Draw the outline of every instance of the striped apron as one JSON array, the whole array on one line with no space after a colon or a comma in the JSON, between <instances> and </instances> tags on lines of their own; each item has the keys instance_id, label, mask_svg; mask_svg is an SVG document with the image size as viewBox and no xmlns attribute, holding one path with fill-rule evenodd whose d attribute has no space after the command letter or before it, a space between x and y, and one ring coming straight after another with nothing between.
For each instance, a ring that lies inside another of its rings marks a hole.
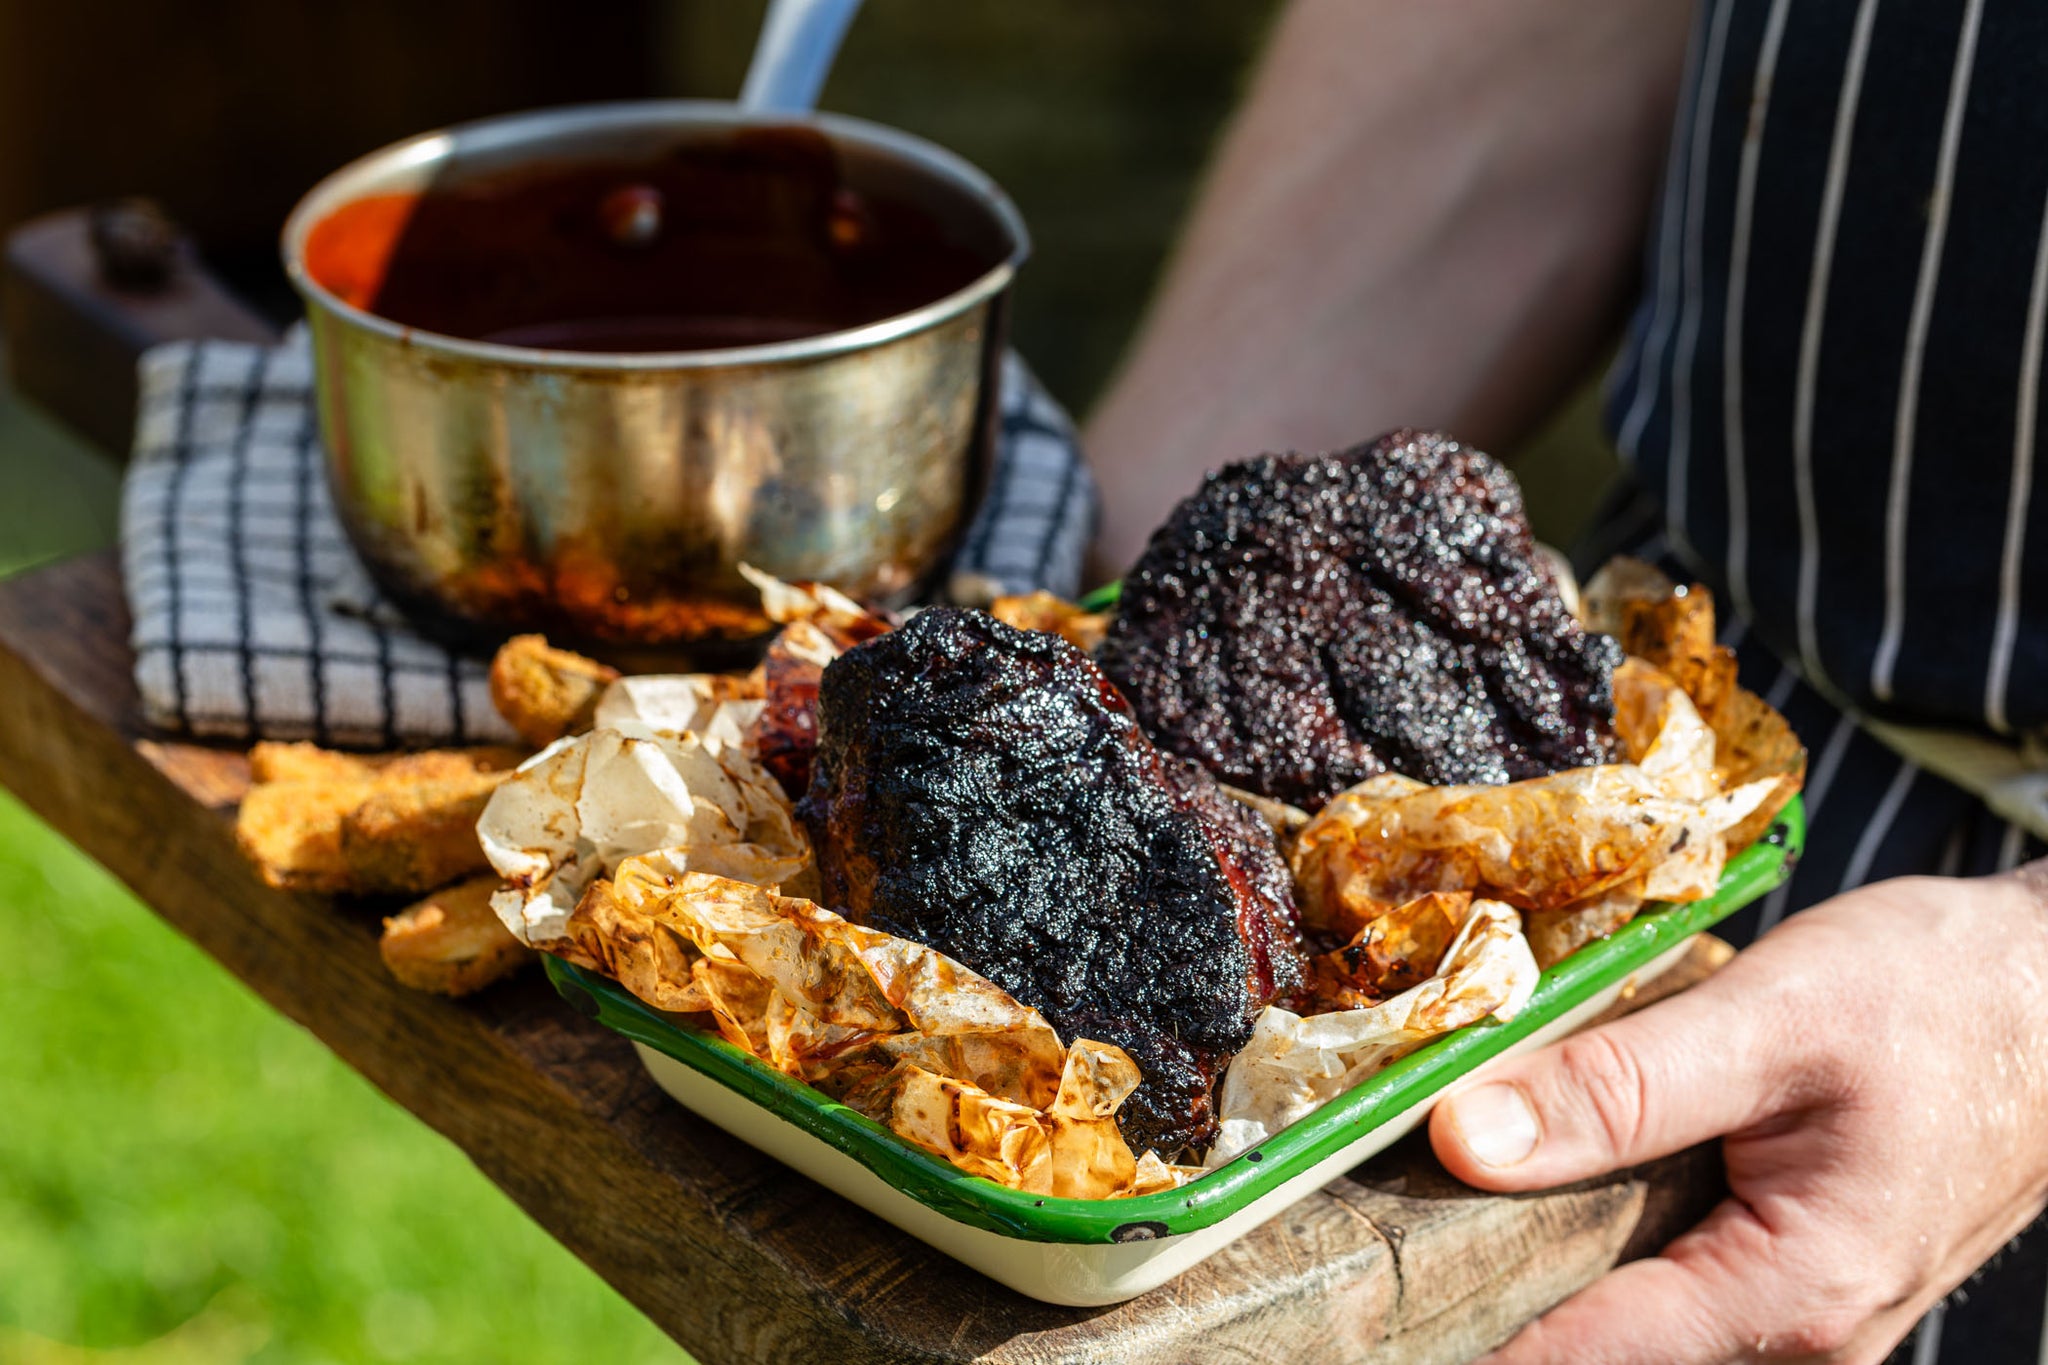
<instances>
[{"instance_id":1,"label":"striped apron","mask_svg":"<svg viewBox=\"0 0 2048 1365\"><path fill-rule=\"evenodd\" d=\"M1804 907L1869 881L1908 874L1981 875L2043 855L2042 845L1969 794L1898 756L1858 726L1863 714L2011 736L2048 727L2048 503L2033 490L2048 282L2048 6L2033 0L1703 0L1695 25L1640 304L1610 384L1609 427L1630 476L1575 557L1582 574L1616 551L1631 551L1716 588L1744 682L1782 710L1809 745L1809 848L1790 884L1731 920L1723 932L1741 944ZM2038 1221L1920 1324L1892 1358L1911 1362L2048 1362L2048 1227Z\"/></svg>"}]
</instances>

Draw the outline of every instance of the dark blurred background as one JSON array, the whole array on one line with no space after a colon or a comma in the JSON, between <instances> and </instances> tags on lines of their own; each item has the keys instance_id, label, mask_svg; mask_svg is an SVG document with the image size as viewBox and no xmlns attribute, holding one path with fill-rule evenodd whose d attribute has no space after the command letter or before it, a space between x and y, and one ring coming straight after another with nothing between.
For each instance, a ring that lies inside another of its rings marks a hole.
<instances>
[{"instance_id":1,"label":"dark blurred background","mask_svg":"<svg viewBox=\"0 0 2048 1365\"><path fill-rule=\"evenodd\" d=\"M0 1361L674 1359L674 1347L504 1200L453 1150L268 1009L0 793L0 931L10 948L9 1039L0 1060ZM529 0L360 0L314 7L244 0L191 4L0 0L0 232L43 211L138 193L159 200L237 290L281 320L296 312L276 262L275 239L286 210L322 174L387 142L457 120L552 104L661 95L727 98L737 91L763 8L756 0L623 0L583 7ZM1095 0L866 0L822 105L904 127L962 152L1010 189L1036 240L1016 298L1015 340L1059 397L1081 414L1107 381L1171 246L1212 144L1246 82L1277 0L1182 0L1172 5L1114 5ZM119 469L0 385L0 573L114 540ZM1539 534L1567 541L1610 473L1609 456L1592 430L1590 391L1516 458Z\"/></svg>"},{"instance_id":2,"label":"dark blurred background","mask_svg":"<svg viewBox=\"0 0 2048 1365\"><path fill-rule=\"evenodd\" d=\"M549 104L655 96L730 97L738 88L764 6L754 0L622 0L591 7L532 0L364 0L322 7L223 0L201 6L0 0L0 230L46 210L136 193L158 199L193 235L210 263L246 297L281 320L297 311L276 262L275 238L285 213L307 186L348 159L410 134L460 120ZM823 106L908 128L965 154L1011 190L1037 245L1016 297L1015 340L1054 391L1079 415L1102 389L1157 277L1216 135L1243 89L1278 0L1182 0L1172 6L1005 0L868 0L824 94ZM1608 470L1583 400L1519 457L1539 533L1563 541L1575 530ZM14 551L52 552L54 530L33 531ZM21 461L0 447L0 466L20 475Z\"/></svg>"},{"instance_id":3,"label":"dark blurred background","mask_svg":"<svg viewBox=\"0 0 2048 1365\"><path fill-rule=\"evenodd\" d=\"M278 226L298 195L329 170L386 142L454 121L549 104L668 95L727 99L738 89L763 6L738 0L572 6L528 0L370 1L312 7L234 0L199 6L0 3L0 226L48 209L129 193L153 196L191 231L211 261L249 296L282 315L294 309L275 263ZM1038 243L1018 301L1017 340L1067 403L1085 407L1113 363L1276 4L1271 0L1186 0L1169 8L1049 0L1023 5L996 0L870 0L852 29L823 106L907 128L957 150L989 171L1017 198Z\"/></svg>"}]
</instances>

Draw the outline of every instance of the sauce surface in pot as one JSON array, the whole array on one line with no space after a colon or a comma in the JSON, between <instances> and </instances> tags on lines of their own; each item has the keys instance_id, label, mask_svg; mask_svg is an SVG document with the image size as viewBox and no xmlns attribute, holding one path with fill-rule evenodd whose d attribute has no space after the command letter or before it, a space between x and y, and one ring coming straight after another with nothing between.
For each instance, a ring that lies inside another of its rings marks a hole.
<instances>
[{"instance_id":1,"label":"sauce surface in pot","mask_svg":"<svg viewBox=\"0 0 2048 1365\"><path fill-rule=\"evenodd\" d=\"M1008 254L1000 234L982 214L949 205L899 171L850 168L826 137L805 128L765 128L696 139L651 156L548 161L486 170L450 169L423 192L373 195L343 205L311 227L303 259L311 279L346 302L403 325L462 339L571 351L646 353L719 349L793 340L874 323L946 297L986 274Z\"/></svg>"}]
</instances>

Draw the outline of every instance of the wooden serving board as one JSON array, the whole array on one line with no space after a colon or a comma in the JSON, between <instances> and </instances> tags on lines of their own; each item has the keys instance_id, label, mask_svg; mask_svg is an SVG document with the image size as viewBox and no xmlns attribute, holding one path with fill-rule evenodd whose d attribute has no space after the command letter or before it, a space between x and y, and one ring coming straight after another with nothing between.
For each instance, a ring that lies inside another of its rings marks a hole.
<instances>
[{"instance_id":1,"label":"wooden serving board","mask_svg":"<svg viewBox=\"0 0 2048 1365\"><path fill-rule=\"evenodd\" d=\"M1114 1309L1066 1309L1030 1301L966 1270L673 1105L641 1070L627 1042L561 1006L535 971L460 1003L407 991L388 978L375 951L379 908L282 893L265 887L235 851L229 821L248 774L239 752L147 738L137 728L126 615L114 556L97 554L0 583L0 781L260 994L460 1147L537 1220L707 1365L760 1361L1454 1362L1468 1359L1621 1259L1649 1253L1700 1216L1721 1192L1719 1154L1704 1147L1635 1172L1533 1197L1482 1196L1447 1178L1418 1136L1362 1166L1166 1287ZM1704 938L1691 959L1632 1003L1697 980L1726 958L1726 947Z\"/></svg>"}]
</instances>

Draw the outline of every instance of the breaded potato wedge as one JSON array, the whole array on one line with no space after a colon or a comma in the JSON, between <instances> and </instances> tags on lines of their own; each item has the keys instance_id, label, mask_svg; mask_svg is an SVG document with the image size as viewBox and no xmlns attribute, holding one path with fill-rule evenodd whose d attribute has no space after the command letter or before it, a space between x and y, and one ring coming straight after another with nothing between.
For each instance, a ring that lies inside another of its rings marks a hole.
<instances>
[{"instance_id":1,"label":"breaded potato wedge","mask_svg":"<svg viewBox=\"0 0 2048 1365\"><path fill-rule=\"evenodd\" d=\"M451 996L465 996L514 972L535 955L513 937L490 908L490 899L499 884L495 875L477 876L435 893L385 920L379 954L394 977L409 988Z\"/></svg>"},{"instance_id":2,"label":"breaded potato wedge","mask_svg":"<svg viewBox=\"0 0 2048 1365\"><path fill-rule=\"evenodd\" d=\"M414 894L487 869L489 865L477 835L476 824L496 787L510 774L501 771L469 774L447 780L380 786L342 817L339 836L340 859L350 890L362 893Z\"/></svg>"},{"instance_id":3,"label":"breaded potato wedge","mask_svg":"<svg viewBox=\"0 0 2048 1365\"><path fill-rule=\"evenodd\" d=\"M375 771L368 760L361 756L328 750L311 743L259 742L248 754L252 784L258 785L282 782L360 783L368 781Z\"/></svg>"},{"instance_id":4,"label":"breaded potato wedge","mask_svg":"<svg viewBox=\"0 0 2048 1365\"><path fill-rule=\"evenodd\" d=\"M236 835L239 846L271 886L289 890L336 891L349 882L340 844L342 823L346 815L369 796L373 788L364 780L267 782L250 788L237 813Z\"/></svg>"},{"instance_id":5,"label":"breaded potato wedge","mask_svg":"<svg viewBox=\"0 0 2048 1365\"><path fill-rule=\"evenodd\" d=\"M237 842L271 885L290 890L336 894L420 894L487 866L473 828L490 793L520 761L519 751L493 746L373 757L337 753L306 744L260 744L251 752L251 770L258 780L245 796L237 817Z\"/></svg>"},{"instance_id":6,"label":"breaded potato wedge","mask_svg":"<svg viewBox=\"0 0 2048 1365\"><path fill-rule=\"evenodd\" d=\"M538 748L589 726L603 687L620 676L617 670L575 653L552 647L538 634L513 637L496 651L488 678L494 707L523 739Z\"/></svg>"},{"instance_id":7,"label":"breaded potato wedge","mask_svg":"<svg viewBox=\"0 0 2048 1365\"><path fill-rule=\"evenodd\" d=\"M446 780L480 772L501 772L516 768L526 755L523 751L506 746L480 746L385 754L353 754L324 749L310 743L260 742L249 753L252 784L301 781L325 783Z\"/></svg>"}]
</instances>

